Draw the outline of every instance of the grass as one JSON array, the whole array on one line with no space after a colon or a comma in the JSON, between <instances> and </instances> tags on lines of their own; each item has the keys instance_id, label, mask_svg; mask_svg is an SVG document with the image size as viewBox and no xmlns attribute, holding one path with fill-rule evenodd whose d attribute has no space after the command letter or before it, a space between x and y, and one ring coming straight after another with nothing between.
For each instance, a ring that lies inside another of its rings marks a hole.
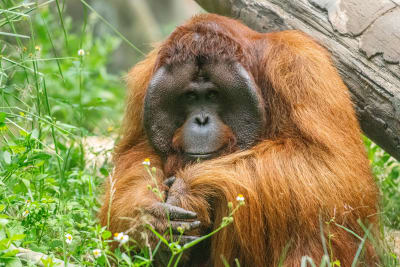
<instances>
[{"instance_id":1,"label":"grass","mask_svg":"<svg viewBox=\"0 0 400 267\"><path fill-rule=\"evenodd\" d=\"M109 266L114 263L120 266L151 266L151 251L144 250L132 258L121 250L111 251L109 239L113 234L101 227L96 218L100 204L101 184L110 177L112 166L109 161L109 150L90 151L87 144L91 140L103 140L99 136L115 139L123 109L125 87L121 82L121 74L116 75L108 72L106 67L112 52L123 42L129 41L84 1L80 0L86 15L78 29L73 29L71 19L64 15L66 1L52 0L40 3L12 0L3 0L0 5L0 266L20 266L30 264L16 256L18 246L50 256L41 263L52 267L56 258L84 266ZM373 171L382 192L382 218L387 227L400 229L400 187L399 182L400 164L366 138L366 147ZM163 241L170 248L175 258L169 263L173 267L185 248ZM96 23L106 23L114 34L99 36L95 35ZM385 251L385 266L396 266L395 255ZM231 213L221 227L231 222ZM137 48L130 42L134 54ZM304 264L311 259L304 257Z\"/></svg>"}]
</instances>

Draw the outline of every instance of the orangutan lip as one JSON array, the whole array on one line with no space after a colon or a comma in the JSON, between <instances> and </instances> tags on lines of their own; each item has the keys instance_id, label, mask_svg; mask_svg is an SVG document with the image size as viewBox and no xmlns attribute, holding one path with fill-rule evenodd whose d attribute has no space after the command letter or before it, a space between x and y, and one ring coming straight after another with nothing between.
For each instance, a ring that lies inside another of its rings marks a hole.
<instances>
[{"instance_id":1,"label":"orangutan lip","mask_svg":"<svg viewBox=\"0 0 400 267\"><path fill-rule=\"evenodd\" d=\"M188 156L192 158L206 159L211 157L217 154L219 152L217 151L213 152L207 153L198 154L200 153L184 153Z\"/></svg>"}]
</instances>

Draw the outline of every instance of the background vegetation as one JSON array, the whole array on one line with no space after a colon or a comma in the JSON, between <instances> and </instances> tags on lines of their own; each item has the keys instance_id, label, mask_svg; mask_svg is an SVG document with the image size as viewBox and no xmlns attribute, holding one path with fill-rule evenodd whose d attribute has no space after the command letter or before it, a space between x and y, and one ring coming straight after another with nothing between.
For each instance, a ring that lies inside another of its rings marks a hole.
<instances>
[{"instance_id":1,"label":"background vegetation","mask_svg":"<svg viewBox=\"0 0 400 267\"><path fill-rule=\"evenodd\" d=\"M199 10L188 1L165 1L157 7L154 1L136 1L138 6L130 7L138 16L127 21L117 16L121 10L120 1L113 1L111 12L103 13L111 1L68 1L42 1L2 0L0 4L0 266L19 266L31 264L16 257L18 246L51 256L46 260L42 260L43 265L52 266L53 258L88 266L117 264L140 266L150 264L148 252L144 251L132 259L119 250L111 254L108 238L113 234L99 226L96 216L100 204L101 184L108 178L112 168L110 161L111 140L117 139L118 128L123 111L125 91L122 78L128 67L138 61L150 47L150 43L161 39L183 20ZM366 147L373 171L382 193L382 217L386 228L400 229L400 164L365 137ZM177 15L176 9L170 9L171 16L166 15L164 11L178 3L186 7L184 14ZM395 266L395 255L389 250L386 254L390 266Z\"/></svg>"}]
</instances>

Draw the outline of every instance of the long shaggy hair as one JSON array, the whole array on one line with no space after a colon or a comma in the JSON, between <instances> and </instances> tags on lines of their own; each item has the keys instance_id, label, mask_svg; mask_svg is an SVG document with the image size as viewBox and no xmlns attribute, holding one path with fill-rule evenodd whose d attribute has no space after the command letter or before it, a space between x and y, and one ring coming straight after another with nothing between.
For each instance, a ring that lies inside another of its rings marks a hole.
<instances>
[{"instance_id":1,"label":"long shaggy hair","mask_svg":"<svg viewBox=\"0 0 400 267\"><path fill-rule=\"evenodd\" d=\"M175 30L168 39L132 69L127 78L129 92L121 140L115 150L115 193L111 202L108 183L100 216L102 224L107 225L107 214L110 209L111 218L109 228L113 232L125 231L132 227L132 221L120 219L126 217L139 221L142 212L158 199L146 187L151 181L141 164L145 158L150 158L152 165L159 170L156 174L159 184L173 174L185 181L185 190L177 195L179 206L197 213L203 229L212 229L218 227L223 217L227 215L227 202L234 202L238 194L244 194L246 204L234 216L234 223L211 237L211 248L194 249L187 266L223 266L221 255L232 265L236 257L243 266L276 266L286 250L283 266L299 266L302 256L307 255L319 263L324 253L321 231L329 245L329 253L333 260L339 260L342 266L350 266L361 241L344 227L363 237L364 232L357 220L373 225L372 233L378 224L377 209L378 191L370 172L369 163L366 157L359 127L348 91L338 74L327 51L306 35L297 31L290 31L262 34L253 31L237 21L212 14L198 15ZM234 150L218 158L186 166L179 165L179 156L163 162L150 146L143 129L143 104L149 82L155 70L164 64L183 62L199 56L217 57L239 62L251 74L263 98L266 112L266 128L261 139L253 148L244 151ZM367 242L363 260L370 267L376 259L375 252ZM143 229L139 227L130 234L140 240L140 233ZM195 255L209 255L207 259Z\"/></svg>"}]
</instances>

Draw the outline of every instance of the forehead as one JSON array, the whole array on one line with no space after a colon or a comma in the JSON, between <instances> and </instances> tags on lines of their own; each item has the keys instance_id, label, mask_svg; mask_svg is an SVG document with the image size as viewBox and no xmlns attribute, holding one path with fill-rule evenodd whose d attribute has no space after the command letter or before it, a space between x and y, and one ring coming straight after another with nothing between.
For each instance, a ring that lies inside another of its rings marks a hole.
<instances>
[{"instance_id":1,"label":"forehead","mask_svg":"<svg viewBox=\"0 0 400 267\"><path fill-rule=\"evenodd\" d=\"M250 61L247 57L246 51L244 51L246 46L241 43L243 39L237 39L227 30L221 25L216 22L210 22L200 21L196 23L182 26L177 28L161 46L158 54L157 67L168 65L181 64L188 62L193 62L201 58L208 60L232 60L241 63L244 67Z\"/></svg>"}]
</instances>

